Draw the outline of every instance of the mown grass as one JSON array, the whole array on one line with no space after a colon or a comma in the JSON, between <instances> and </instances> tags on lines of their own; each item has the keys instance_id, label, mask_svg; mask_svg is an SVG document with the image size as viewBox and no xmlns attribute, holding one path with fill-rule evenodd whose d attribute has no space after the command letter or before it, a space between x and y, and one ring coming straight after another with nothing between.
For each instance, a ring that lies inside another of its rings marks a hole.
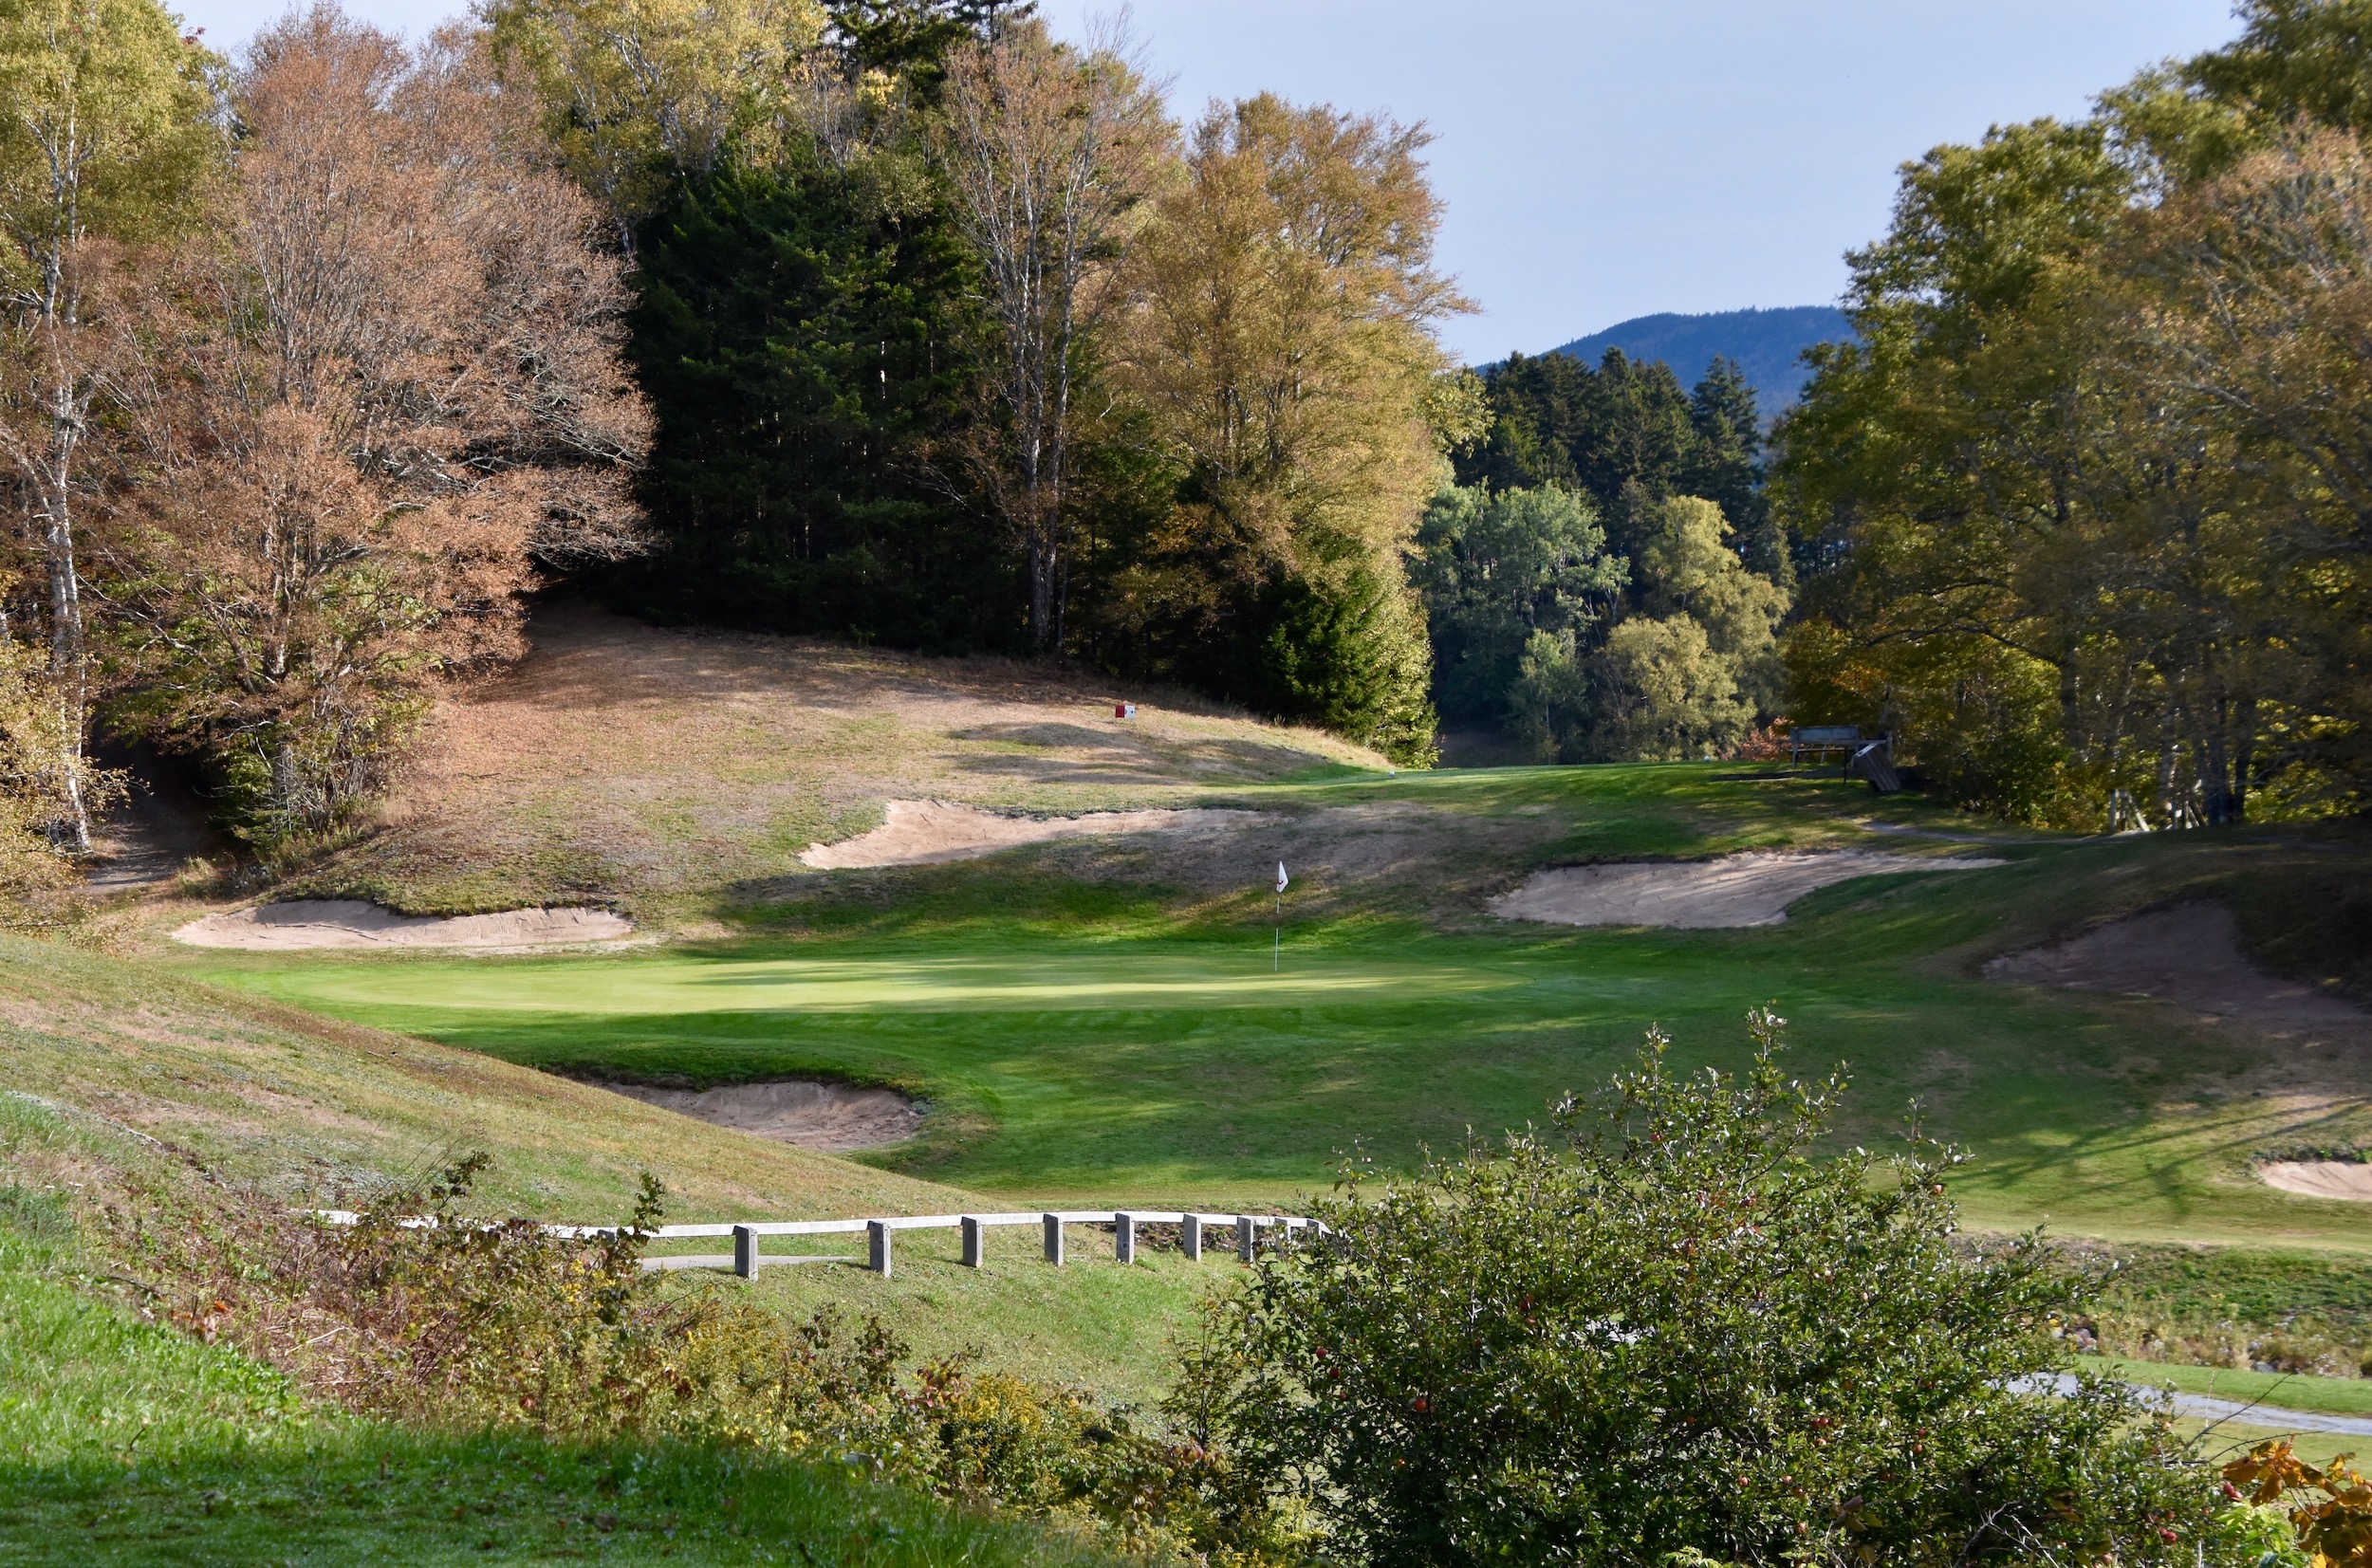
<instances>
[{"instance_id":1,"label":"mown grass","mask_svg":"<svg viewBox=\"0 0 2372 1568\"><path fill-rule=\"evenodd\" d=\"M2143 1387L2161 1387L2278 1411L2287 1410L2351 1416L2372 1416L2372 1380L2263 1372L2112 1357L2080 1356L2081 1363ZM2265 1414L2255 1424L2274 1428L2278 1418ZM2359 1447L2372 1439L2356 1438Z\"/></svg>"},{"instance_id":2,"label":"mown grass","mask_svg":"<svg viewBox=\"0 0 2372 1568\"><path fill-rule=\"evenodd\" d=\"M793 1217L958 1207L968 1200L946 1189L719 1129L484 1055L375 1031L195 984L157 968L54 943L0 934L0 1155L62 1116L79 1127L125 1129L182 1152L221 1178L255 1185L294 1204L343 1201L433 1173L466 1152L486 1151L496 1161L480 1191L491 1207L539 1217L611 1221L628 1213L641 1171L659 1174L676 1207Z\"/></svg>"},{"instance_id":3,"label":"mown grass","mask_svg":"<svg viewBox=\"0 0 2372 1568\"><path fill-rule=\"evenodd\" d=\"M1134 1264L1115 1263L1109 1228L1069 1227L1067 1264L1059 1269L1045 1264L1034 1226L989 1230L984 1268L965 1268L954 1231L898 1232L893 1275L885 1281L862 1267L862 1247L835 1238L769 1244L771 1253L838 1254L841 1263L771 1264L747 1283L723 1274L683 1273L676 1277L688 1287L740 1291L792 1319L805 1320L819 1310L837 1309L852 1320L878 1314L925 1360L964 1354L983 1366L1045 1384L1090 1391L1099 1402L1150 1407L1174 1382L1178 1336L1193 1322L1198 1302L1240 1271L1232 1251L1215 1242L1198 1263L1141 1239ZM660 1244L656 1250L701 1252L715 1244Z\"/></svg>"},{"instance_id":4,"label":"mown grass","mask_svg":"<svg viewBox=\"0 0 2372 1568\"><path fill-rule=\"evenodd\" d=\"M412 1431L307 1407L277 1373L76 1291L74 1242L61 1205L45 1195L0 1187L0 1563L127 1565L542 1563L564 1559L703 1564L1085 1564L1109 1559L1043 1529L979 1517L863 1479L864 1465L806 1466L669 1444L565 1446L517 1436Z\"/></svg>"},{"instance_id":5,"label":"mown grass","mask_svg":"<svg viewBox=\"0 0 2372 1568\"><path fill-rule=\"evenodd\" d=\"M1936 809L1777 771L1676 766L1353 778L1232 790L1227 799L1289 815L1352 800L1425 807L1440 817L1533 821L1529 862L1853 843L1937 854L1957 845L1867 829L1881 812L1898 826L1990 839L2007 867L1858 880L1810 895L1778 927L1731 931L1577 931L1493 923L1455 910L1420 919L1423 878L1379 876L1375 889L1296 883L1324 915L1288 922L1281 972L1273 973L1258 880L1216 902L1134 881L1066 880L1029 852L899 875L810 879L790 901L747 911L748 938L638 954L485 960L206 954L175 960L214 980L337 1015L556 1070L714 1081L815 1072L910 1087L933 1100L935 1134L880 1158L894 1169L1031 1201L1277 1201L1329 1181L1336 1152L1362 1145L1390 1169L1543 1116L1555 1095L1602 1081L1660 1024L1686 1064L1737 1062L1746 1009L1774 1000L1792 1020L1802 1069L1851 1064L1853 1137L1881 1137L1916 1098L1934 1128L1974 1151L1959 1194L1974 1222L2124 1238L2372 1248L2372 1216L2360 1207L2273 1193L2247 1176L2253 1153L2371 1132L2362 1067L2335 1053L2207 1026L2159 1005L1992 984L1974 972L1983 956L2181 896L2227 896L2259 932L2297 918L2300 878L2349 879L2368 866L2357 839L2196 835L2091 842L1996 834Z\"/></svg>"}]
</instances>

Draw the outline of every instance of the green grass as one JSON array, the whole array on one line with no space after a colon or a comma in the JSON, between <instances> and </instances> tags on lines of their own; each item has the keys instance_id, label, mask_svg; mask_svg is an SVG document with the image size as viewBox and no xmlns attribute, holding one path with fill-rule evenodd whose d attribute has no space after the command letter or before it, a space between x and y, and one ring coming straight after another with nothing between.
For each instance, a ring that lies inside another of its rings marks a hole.
<instances>
[{"instance_id":1,"label":"green grass","mask_svg":"<svg viewBox=\"0 0 2372 1568\"><path fill-rule=\"evenodd\" d=\"M1493 865L1851 842L1942 853L1945 842L1865 832L1866 818L1983 836L1981 824L1827 782L1714 766L1672 766L1354 778L1232 790L1225 799L1282 813L1322 839L1330 804L1424 812L1448 848L1362 880L1312 872L1274 975L1256 886L1214 898L1140 877L1072 879L1035 853L920 871L806 879L780 902L740 910L746 939L630 954L515 959L183 954L176 966L299 1005L551 1069L712 1081L812 1072L906 1085L934 1101L933 1134L880 1162L976 1190L1041 1200L1274 1201L1328 1182L1335 1151L1361 1143L1390 1166L1541 1116L1556 1094L1596 1083L1629 1059L1650 1023L1669 1028L1684 1063L1740 1061L1745 1010L1772 1000L1791 1018L1802 1069L1848 1061L1856 1077L1851 1136L1880 1136L1914 1098L1975 1157L1958 1190L1973 1220L2111 1237L2372 1248L2372 1212L2273 1192L2247 1178L2251 1153L2300 1142L2338 1142L2372 1128L2354 1064L2315 1059L2316 1097L2294 1094L2296 1055L2198 1026L2156 1005L1993 985L1973 975L1980 957L2177 895L2228 895L2256 926L2285 916L2276 890L2363 870L2355 843L2199 835L2087 843L1995 835L2014 863L1992 871L1875 877L1813 894L1779 927L1734 931L1573 931L1493 923L1430 886L1467 847Z\"/></svg>"},{"instance_id":2,"label":"green grass","mask_svg":"<svg viewBox=\"0 0 2372 1568\"><path fill-rule=\"evenodd\" d=\"M1059 1270L1044 1263L1036 1227L999 1227L989 1230L984 1268L964 1267L955 1231L898 1232L893 1275L886 1282L861 1266L862 1247L835 1238L768 1244L769 1253L836 1253L846 1262L767 1266L748 1284L722 1274L681 1273L675 1278L690 1286L751 1292L754 1301L798 1319L831 1306L853 1319L878 1314L925 1360L969 1352L984 1366L1048 1384L1087 1390L1100 1402L1150 1406L1170 1389L1176 1359L1175 1336L1193 1319L1196 1303L1240 1271L1231 1250L1215 1241L1198 1263L1140 1242L1137 1263L1123 1267L1114 1261L1109 1231L1069 1227L1066 1264ZM713 1243L660 1244L655 1250L699 1252Z\"/></svg>"},{"instance_id":3,"label":"green grass","mask_svg":"<svg viewBox=\"0 0 2372 1568\"><path fill-rule=\"evenodd\" d=\"M135 1317L71 1288L72 1245L55 1208L0 1187L0 1564L148 1565L544 1563L565 1560L714 1565L791 1561L881 1568L905 1564L1084 1564L1110 1559L1030 1525L973 1516L924 1497L867 1482L855 1471L664 1444L569 1447L516 1436L410 1431L308 1408L276 1373Z\"/></svg>"},{"instance_id":4,"label":"green grass","mask_svg":"<svg viewBox=\"0 0 2372 1568\"><path fill-rule=\"evenodd\" d=\"M2372 1416L2372 1380L2251 1371L2116 1358L2081 1356L2083 1364L2140 1385L2159 1387L2270 1408L2351 1416Z\"/></svg>"}]
</instances>

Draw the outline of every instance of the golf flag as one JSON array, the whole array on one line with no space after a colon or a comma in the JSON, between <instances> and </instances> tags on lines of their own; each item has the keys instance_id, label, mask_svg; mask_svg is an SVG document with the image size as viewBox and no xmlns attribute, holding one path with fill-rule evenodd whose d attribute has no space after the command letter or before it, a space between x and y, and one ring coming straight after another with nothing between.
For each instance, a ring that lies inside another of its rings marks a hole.
<instances>
[{"instance_id":1,"label":"golf flag","mask_svg":"<svg viewBox=\"0 0 2372 1568\"><path fill-rule=\"evenodd\" d=\"M1289 881L1285 864L1280 860L1277 867L1276 885L1276 892L1281 895L1287 889Z\"/></svg>"}]
</instances>

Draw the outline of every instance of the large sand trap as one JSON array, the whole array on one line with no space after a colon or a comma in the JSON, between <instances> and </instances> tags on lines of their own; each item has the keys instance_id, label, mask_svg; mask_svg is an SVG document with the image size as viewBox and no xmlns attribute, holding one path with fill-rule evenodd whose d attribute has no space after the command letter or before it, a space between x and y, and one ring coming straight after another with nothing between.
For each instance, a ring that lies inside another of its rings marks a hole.
<instances>
[{"instance_id":1,"label":"large sand trap","mask_svg":"<svg viewBox=\"0 0 2372 1568\"><path fill-rule=\"evenodd\" d=\"M256 950L356 948L515 948L613 940L632 934L632 923L608 911L576 908L529 909L461 917L408 916L361 900L298 900L208 915L181 927L173 933L176 940L197 947Z\"/></svg>"},{"instance_id":2,"label":"large sand trap","mask_svg":"<svg viewBox=\"0 0 2372 1568\"><path fill-rule=\"evenodd\" d=\"M2257 1165L2256 1173L2265 1183L2279 1190L2307 1196L2372 1202L2372 1164L2356 1161L2309 1160L2268 1162Z\"/></svg>"},{"instance_id":3,"label":"large sand trap","mask_svg":"<svg viewBox=\"0 0 2372 1568\"><path fill-rule=\"evenodd\" d=\"M1537 873L1515 890L1491 900L1487 908L1501 917L1578 926L1650 926L1696 929L1768 925L1784 922L1787 906L1818 888L1862 876L1917 872L1971 870L2002 865L2002 859L1983 858L1934 858L1858 851L1798 855L1755 852L1698 862L1635 862L1561 868Z\"/></svg>"},{"instance_id":4,"label":"large sand trap","mask_svg":"<svg viewBox=\"0 0 2372 1568\"><path fill-rule=\"evenodd\" d=\"M1239 827L1259 821L1261 813L1220 809L1154 809L1092 813L1069 818L1006 816L962 804L932 801L892 801L883 826L835 844L815 844L799 857L804 865L821 869L864 868L938 863L977 858L1016 846L1068 838L1152 832L1213 831Z\"/></svg>"},{"instance_id":5,"label":"large sand trap","mask_svg":"<svg viewBox=\"0 0 2372 1568\"><path fill-rule=\"evenodd\" d=\"M609 1082L601 1085L617 1093L717 1125L820 1152L835 1153L885 1146L908 1140L918 1131L924 1114L915 1102L895 1091L814 1080L790 1079L730 1085L700 1091Z\"/></svg>"},{"instance_id":6,"label":"large sand trap","mask_svg":"<svg viewBox=\"0 0 2372 1568\"><path fill-rule=\"evenodd\" d=\"M2183 1005L2206 1013L2270 1024L2336 1024L2366 1021L2365 1012L2306 983L2270 976L2251 966L2242 950L2234 916L2220 905L2198 901L2117 920L2061 944L2002 955L1984 967L1987 976L2009 981L2143 996Z\"/></svg>"}]
</instances>

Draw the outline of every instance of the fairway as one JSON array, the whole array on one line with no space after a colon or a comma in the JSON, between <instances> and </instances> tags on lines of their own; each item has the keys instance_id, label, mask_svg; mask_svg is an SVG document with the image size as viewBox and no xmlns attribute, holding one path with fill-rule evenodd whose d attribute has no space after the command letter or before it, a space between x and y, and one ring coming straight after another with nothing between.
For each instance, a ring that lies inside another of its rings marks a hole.
<instances>
[{"instance_id":1,"label":"fairway","mask_svg":"<svg viewBox=\"0 0 2372 1568\"><path fill-rule=\"evenodd\" d=\"M441 1012L565 1013L621 1019L704 1013L831 1013L1184 1008L1283 1008L1364 1001L1408 1002L1522 985L1522 973L1470 965L1396 961L1381 953L1296 952L1288 971L1266 948L1203 946L1184 950L1077 951L1055 947L1006 957L914 954L876 959L799 955L710 958L678 955L616 962L583 959L501 965L467 961L341 970L317 968L254 979L256 987L288 1000L359 1015L376 1009L433 1006Z\"/></svg>"},{"instance_id":2,"label":"fairway","mask_svg":"<svg viewBox=\"0 0 2372 1568\"><path fill-rule=\"evenodd\" d=\"M2372 1250L2372 1216L2360 1207L2273 1192L2249 1175L2250 1157L2271 1148L2356 1136L2364 1098L2352 1063L2318 1061L2318 1092L2293 1094L2281 1049L2149 1004L1977 979L1983 956L2189 887L2285 886L2264 845L2158 841L1992 840L2009 863L1990 870L1862 877L1800 898L1782 926L1725 931L1574 929L1469 919L1461 930L1416 917L1417 879L1318 889L1272 959L1263 900L1188 908L1157 887L1070 884L1026 853L830 891L790 911L796 932L661 949L534 957L179 953L176 968L300 1006L573 1075L712 1083L811 1073L899 1086L930 1102L922 1138L866 1157L893 1169L1024 1201L1277 1202L1329 1184L1341 1153L1356 1149L1393 1171L1546 1116L1558 1096L1603 1083L1660 1024L1682 1065L1740 1063L1746 1010L1774 1002L1790 1020L1799 1071L1849 1065L1848 1136L1883 1139L1917 1100L1934 1131L1971 1149L1959 1195L1979 1223L2140 1239L2273 1240ZM1436 774L1384 786L1453 821L1487 824L1548 813L1584 857L1877 840L1855 821L1869 796L1684 766ZM1270 807L1383 793L1363 780L1236 792Z\"/></svg>"}]
</instances>

